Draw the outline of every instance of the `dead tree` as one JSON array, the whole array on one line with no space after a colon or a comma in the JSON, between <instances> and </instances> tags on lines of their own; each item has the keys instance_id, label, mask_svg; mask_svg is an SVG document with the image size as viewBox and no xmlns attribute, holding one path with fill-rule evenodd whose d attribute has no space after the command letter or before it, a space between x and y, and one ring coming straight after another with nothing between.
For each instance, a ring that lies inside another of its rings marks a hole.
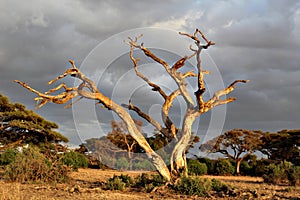
<instances>
[{"instance_id":1,"label":"dead tree","mask_svg":"<svg viewBox=\"0 0 300 200\"><path fill-rule=\"evenodd\" d=\"M154 119L139 108L130 100L128 105L123 104L121 105L116 104L113 100L106 96L97 88L95 83L84 75L75 65L74 61L70 60L72 67L56 78L47 84L50 84L69 75L82 81L77 87L68 87L63 83L57 87L47 92L42 93L32 88L23 82L16 80L15 81L30 91L35 93L39 96L34 99L39 102L37 107L40 108L49 102L59 104L63 104L78 96L79 98L76 102L83 98L92 99L103 105L106 108L116 113L124 122L129 133L144 150L160 174L167 180L174 180L178 177L180 173L187 173L186 150L192 138L192 125L196 118L207 112L214 107L219 105L226 104L235 100L235 98L220 99L220 97L228 94L234 90L236 83L245 83L249 80L236 80L226 88L216 92L208 101L204 101L203 96L205 92L204 76L210 72L202 69L201 54L202 50L207 49L216 43L208 40L200 30L196 29L193 35L180 32L179 34L187 37L194 41L195 47L189 46L192 53L190 56L185 56L178 60L175 64L171 66L165 61L156 55L142 43L138 45L139 36L133 39L129 37L128 43L130 47L130 55L136 75L146 82L152 89L160 94L164 100L162 108L162 114L163 126ZM175 143L170 159L171 162L170 171L161 156L154 151L151 147L135 124L128 111L129 110L135 111L138 115L146 120L170 140L174 139ZM134 57L134 50L141 50L147 57L148 57L162 66L177 85L177 89L168 94L158 85L153 82L138 70L138 62L140 59ZM169 116L169 111L174 100L181 95L187 106L182 125L178 130L175 126ZM177 70L183 68L187 60L195 57L197 63L196 72L190 71L182 73ZM191 95L187 89L187 84L185 79L189 77L197 78L198 86L197 90ZM52 92L60 90L64 87L64 91L57 95L51 95ZM202 38L205 43L201 44L200 38ZM192 99L194 95L196 102ZM65 106L69 108L72 104Z\"/></svg>"}]
</instances>

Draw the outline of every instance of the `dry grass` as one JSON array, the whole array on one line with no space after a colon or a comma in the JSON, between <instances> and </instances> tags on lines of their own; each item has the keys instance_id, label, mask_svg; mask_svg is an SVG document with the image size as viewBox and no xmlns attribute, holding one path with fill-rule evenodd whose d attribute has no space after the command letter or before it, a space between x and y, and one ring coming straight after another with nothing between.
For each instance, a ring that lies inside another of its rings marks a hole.
<instances>
[{"instance_id":1,"label":"dry grass","mask_svg":"<svg viewBox=\"0 0 300 200\"><path fill-rule=\"evenodd\" d=\"M199 198L173 194L168 194L167 192L150 194L137 191L126 191L122 192L118 191L105 191L100 189L101 186L106 180L114 175L127 174L134 177L143 172L122 172L110 170L106 171L94 169L79 169L79 171L71 174L73 181L67 184L57 184L53 185L37 184L31 184L9 183L0 180L0 200L61 200L69 200L73 199L80 200L92 199L123 200L128 199L132 200L151 199L199 199ZM297 199L300 195L300 187L274 186L262 183L262 179L258 177L214 176L203 176L207 178L215 178L221 180L234 187L239 188L254 190L260 193L264 193L264 199L272 199L276 195L277 199L287 198L288 199ZM149 173L156 173L154 172L146 172Z\"/></svg>"}]
</instances>

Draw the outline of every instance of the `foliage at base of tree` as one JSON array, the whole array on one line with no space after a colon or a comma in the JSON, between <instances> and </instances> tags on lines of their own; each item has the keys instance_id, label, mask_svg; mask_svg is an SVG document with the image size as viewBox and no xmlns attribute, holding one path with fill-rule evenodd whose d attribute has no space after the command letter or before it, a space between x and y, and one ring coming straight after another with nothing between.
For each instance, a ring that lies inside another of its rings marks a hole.
<instances>
[{"instance_id":1,"label":"foliage at base of tree","mask_svg":"<svg viewBox=\"0 0 300 200\"><path fill-rule=\"evenodd\" d=\"M159 175L154 175L154 174L150 176L147 174L143 173L143 174L136 176L134 179L127 175L125 175L121 174L120 176L114 175L112 178L108 179L107 183L105 184L105 188L109 190L118 190L122 191L129 187L134 188L138 188L139 190L143 190L146 192L150 192L156 187L164 185L167 182Z\"/></svg>"},{"instance_id":2,"label":"foliage at base of tree","mask_svg":"<svg viewBox=\"0 0 300 200\"><path fill-rule=\"evenodd\" d=\"M209 196L210 191L215 191L217 192L224 191L229 189L229 186L225 184L220 181L213 179L209 179L197 177L183 177L175 184L174 189L177 192L181 194L192 195L205 196Z\"/></svg>"},{"instance_id":3,"label":"foliage at base of tree","mask_svg":"<svg viewBox=\"0 0 300 200\"><path fill-rule=\"evenodd\" d=\"M65 182L68 180L68 176L69 168L61 163L59 160L55 160L51 161L47 159L44 155L40 153L40 149L36 147L30 147L27 149L25 149L21 152L17 154L15 160L5 167L4 176L7 180L19 182L32 182L36 183L43 182L57 182L55 183Z\"/></svg>"},{"instance_id":4,"label":"foliage at base of tree","mask_svg":"<svg viewBox=\"0 0 300 200\"><path fill-rule=\"evenodd\" d=\"M168 185L168 189L176 193L193 196L195 195L203 197L211 196L210 195L213 191L213 193L220 192L227 193L231 188L230 186L218 180L214 179L210 179L198 177L182 177L173 185ZM144 174L139 175L134 178L130 177L131 176L121 174L120 176L114 175L112 178L108 179L105 185L105 189L110 190L118 190L123 191L131 188L137 189L140 191L151 192L157 188L166 185L166 180L163 179L162 176L153 174L151 175L143 173Z\"/></svg>"},{"instance_id":5,"label":"foliage at base of tree","mask_svg":"<svg viewBox=\"0 0 300 200\"><path fill-rule=\"evenodd\" d=\"M211 181L208 179L204 179L197 177L183 177L182 179L178 181L174 188L178 193L188 195L189 195L208 196L209 192L211 189Z\"/></svg>"},{"instance_id":6,"label":"foliage at base of tree","mask_svg":"<svg viewBox=\"0 0 300 200\"><path fill-rule=\"evenodd\" d=\"M147 173L142 173L142 174L137 176L135 179L135 185L133 186L140 188L147 188L148 186L148 190L151 187L155 187L160 186L166 183L166 181L162 176L153 174L151 175L145 174Z\"/></svg>"}]
</instances>

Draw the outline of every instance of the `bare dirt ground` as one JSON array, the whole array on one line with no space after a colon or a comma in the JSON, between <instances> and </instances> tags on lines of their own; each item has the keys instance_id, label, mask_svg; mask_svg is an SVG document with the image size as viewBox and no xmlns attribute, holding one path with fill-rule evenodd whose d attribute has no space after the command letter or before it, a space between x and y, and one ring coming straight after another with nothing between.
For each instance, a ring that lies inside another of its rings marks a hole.
<instances>
[{"instance_id":1,"label":"bare dirt ground","mask_svg":"<svg viewBox=\"0 0 300 200\"><path fill-rule=\"evenodd\" d=\"M116 175L127 174L134 177L143 172L122 172L110 170L106 171L94 169L79 169L79 171L71 174L73 180L67 184L57 184L53 185L41 184L31 184L9 183L0 180L0 200L61 200L59 199L68 200L74 199L79 200L93 199L116 200L125 200L129 199L132 200L155 199L300 199L300 187L282 186L276 186L265 184L262 179L258 177L214 176L203 176L205 177L218 179L244 192L235 198L233 197L213 198L215 197L205 198L194 197L177 194L173 194L165 190L158 190L152 193L147 193L139 191L109 191L101 189L102 184L109 178L116 174ZM248 195L249 192L257 194L257 197ZM155 172L147 172L151 174Z\"/></svg>"}]
</instances>

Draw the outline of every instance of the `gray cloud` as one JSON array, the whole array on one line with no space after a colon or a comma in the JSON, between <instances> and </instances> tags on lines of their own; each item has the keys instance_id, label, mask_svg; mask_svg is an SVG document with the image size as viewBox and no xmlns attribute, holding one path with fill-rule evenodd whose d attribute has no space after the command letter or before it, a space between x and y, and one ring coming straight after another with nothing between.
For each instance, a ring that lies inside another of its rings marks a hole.
<instances>
[{"instance_id":1,"label":"gray cloud","mask_svg":"<svg viewBox=\"0 0 300 200\"><path fill-rule=\"evenodd\" d=\"M34 109L33 95L11 81L15 79L24 80L35 88L45 91L50 87L45 83L67 69L67 59L74 59L80 65L93 48L102 41L114 34L133 28L149 27L168 28L180 31L193 32L196 27L202 29L217 45L209 50L210 55L218 66L226 86L235 79L243 78L252 80L249 84L238 86L231 96L236 96L239 100L227 106L227 116L224 130L239 127L253 129L261 129L274 131L285 128L299 128L299 115L300 83L299 79L300 71L299 65L300 61L300 8L299 1L291 0L257 0L244 2L236 0L200 1L181 1L177 0L159 1L96 1L65 0L61 1L43 1L31 0L26 2L11 0L1 0L0 8L0 92L8 96L14 101L24 103L30 109ZM131 66L131 61L125 58L119 60L99 83L99 86L105 94L112 94L116 81L120 80L117 75L125 80L126 84L119 83L117 100L123 103L128 101L128 88L137 87L132 96L137 104L142 105L146 111L155 112L156 108L151 111L151 105L160 102L159 96L147 91L146 87L141 86L135 82L136 78L134 74L125 74ZM71 110L66 110L60 105L48 105L37 112L48 119L59 123L61 132L71 138L71 143L76 144L81 142L75 130L74 121ZM97 114L101 126L105 131L109 130L109 121L115 117L104 109L98 109ZM94 119L85 119L88 115L82 111L82 127L86 127L87 136L99 136L99 130L93 131ZM150 75L154 80L169 87L171 83L160 70L156 71L160 73ZM201 125L201 130L205 130L209 114ZM155 38L165 43L169 38ZM110 54L112 50L108 48L104 51ZM173 107L180 108L180 101ZM176 112L171 115L177 120ZM73 83L70 77L67 82ZM117 68L122 64L123 69ZM85 106L84 102L78 105Z\"/></svg>"}]
</instances>

